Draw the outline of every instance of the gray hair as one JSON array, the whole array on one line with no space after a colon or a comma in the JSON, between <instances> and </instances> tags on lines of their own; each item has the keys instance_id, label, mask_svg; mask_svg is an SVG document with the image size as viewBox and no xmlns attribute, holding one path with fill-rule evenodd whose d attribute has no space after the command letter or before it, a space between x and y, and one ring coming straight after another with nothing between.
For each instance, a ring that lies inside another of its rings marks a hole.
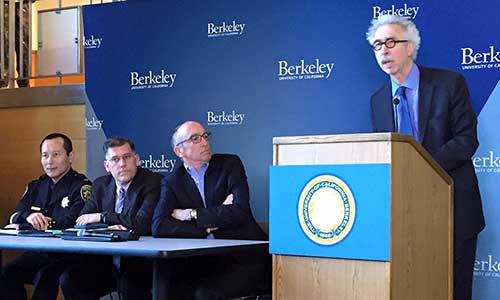
<instances>
[{"instance_id":1,"label":"gray hair","mask_svg":"<svg viewBox=\"0 0 500 300\"><path fill-rule=\"evenodd\" d=\"M184 123L175 127L175 128L172 134L171 139L171 144L172 148L175 148L180 141L179 134L178 135L178 130Z\"/></svg>"},{"instance_id":2,"label":"gray hair","mask_svg":"<svg viewBox=\"0 0 500 300\"><path fill-rule=\"evenodd\" d=\"M402 17L386 14L388 15L383 15L376 19L373 19L369 28L366 34L367 41L372 45L374 41L374 35L378 28L384 25L395 24L399 25L405 30L406 36L405 38L407 39L415 45L415 50L412 56L412 60L416 60L417 55L420 45L421 40L419 32L415 24L411 21Z\"/></svg>"}]
</instances>

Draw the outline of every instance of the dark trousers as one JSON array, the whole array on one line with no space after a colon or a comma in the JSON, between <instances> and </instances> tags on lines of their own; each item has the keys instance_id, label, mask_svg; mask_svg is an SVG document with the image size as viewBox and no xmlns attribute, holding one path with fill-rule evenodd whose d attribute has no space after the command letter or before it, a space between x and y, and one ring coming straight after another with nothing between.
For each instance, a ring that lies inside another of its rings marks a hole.
<instances>
[{"instance_id":1,"label":"dark trousers","mask_svg":"<svg viewBox=\"0 0 500 300\"><path fill-rule=\"evenodd\" d=\"M59 278L64 269L65 260L69 255L61 254L56 254L41 252L26 252L3 266L0 278L0 295L1 299L19 300L23 300L27 299L27 294L24 285L25 283L34 285L33 292L31 299L36 300L49 300L57 298L59 286Z\"/></svg>"},{"instance_id":2,"label":"dark trousers","mask_svg":"<svg viewBox=\"0 0 500 300\"><path fill-rule=\"evenodd\" d=\"M64 296L65 300L96 300L103 296L112 292L115 288L115 284L112 273L112 257L108 256L92 255L77 255L72 261L67 264L65 269L61 276L60 283Z\"/></svg>"},{"instance_id":3,"label":"dark trousers","mask_svg":"<svg viewBox=\"0 0 500 300\"><path fill-rule=\"evenodd\" d=\"M120 269L115 269L118 286L117 290L120 294L122 299L125 300L152 299L152 295L151 291L152 287L152 271L153 267L151 259L132 257L122 257L120 260Z\"/></svg>"},{"instance_id":4,"label":"dark trousers","mask_svg":"<svg viewBox=\"0 0 500 300\"><path fill-rule=\"evenodd\" d=\"M66 300L95 300L115 290L119 292L122 300L130 300L151 299L152 273L152 264L151 260L143 258L122 258L114 259L110 256L82 255L69 264L64 272L61 276L61 287Z\"/></svg>"},{"instance_id":5,"label":"dark trousers","mask_svg":"<svg viewBox=\"0 0 500 300\"><path fill-rule=\"evenodd\" d=\"M170 276L169 293L168 298L178 300L183 299L206 300L225 299L242 296L252 295L261 291L270 291L271 287L271 258L269 254L262 252L246 251L241 253L228 255L206 256L175 259L162 262L167 264L164 268L168 268Z\"/></svg>"},{"instance_id":6,"label":"dark trousers","mask_svg":"<svg viewBox=\"0 0 500 300\"><path fill-rule=\"evenodd\" d=\"M466 239L455 238L454 245L454 300L470 300L472 296L472 292L473 270L476 253L477 243L477 236L472 238Z\"/></svg>"}]
</instances>

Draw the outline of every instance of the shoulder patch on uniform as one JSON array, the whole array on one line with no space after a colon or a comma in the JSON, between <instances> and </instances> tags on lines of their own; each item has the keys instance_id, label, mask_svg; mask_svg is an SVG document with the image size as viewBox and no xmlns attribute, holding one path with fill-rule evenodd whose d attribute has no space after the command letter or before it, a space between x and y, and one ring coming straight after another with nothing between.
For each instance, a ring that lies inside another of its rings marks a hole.
<instances>
[{"instance_id":1,"label":"shoulder patch on uniform","mask_svg":"<svg viewBox=\"0 0 500 300\"><path fill-rule=\"evenodd\" d=\"M91 195L91 191L92 187L90 184L86 184L81 187L80 192L81 198L86 202L90 199Z\"/></svg>"}]
</instances>

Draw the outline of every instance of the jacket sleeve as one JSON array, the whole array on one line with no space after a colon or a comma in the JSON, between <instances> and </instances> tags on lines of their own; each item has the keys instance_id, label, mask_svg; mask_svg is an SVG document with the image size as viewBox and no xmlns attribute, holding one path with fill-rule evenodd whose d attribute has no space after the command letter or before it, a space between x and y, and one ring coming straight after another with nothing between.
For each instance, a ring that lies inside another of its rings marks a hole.
<instances>
[{"instance_id":1,"label":"jacket sleeve","mask_svg":"<svg viewBox=\"0 0 500 300\"><path fill-rule=\"evenodd\" d=\"M154 173L153 175L145 177L144 184L136 191L131 191L132 193L126 196L135 199L134 206L128 213L119 213L111 212L107 214L105 219L107 224L120 224L131 230L132 230L142 235L147 235L151 234L152 216L160 195L160 180L161 176Z\"/></svg>"},{"instance_id":2,"label":"jacket sleeve","mask_svg":"<svg viewBox=\"0 0 500 300\"><path fill-rule=\"evenodd\" d=\"M161 184L160 195L160 199L154 212L152 226L152 233L154 237L169 237L192 238L205 238L207 235L206 230L201 228L197 228L194 222L182 221L174 219L171 215L174 209L181 207L174 189L170 184L169 179L163 178Z\"/></svg>"},{"instance_id":3,"label":"jacket sleeve","mask_svg":"<svg viewBox=\"0 0 500 300\"><path fill-rule=\"evenodd\" d=\"M99 189L94 185L92 189L91 195L89 200L85 202L85 203L79 214L80 215L88 214L93 213L97 213L101 212L101 209L98 200L100 193L99 194Z\"/></svg>"},{"instance_id":4,"label":"jacket sleeve","mask_svg":"<svg viewBox=\"0 0 500 300\"><path fill-rule=\"evenodd\" d=\"M230 170L228 170L227 181L226 185L227 189L226 193L222 194L221 199L217 199L217 201L220 205L204 208L197 209L197 218L196 223L198 228L216 227L220 230L221 229L236 227L249 221L251 217L251 214L249 200L249 189L247 179L243 165L238 156L232 155L227 157L230 159ZM233 194L233 204L229 205L221 205L229 194Z\"/></svg>"},{"instance_id":5,"label":"jacket sleeve","mask_svg":"<svg viewBox=\"0 0 500 300\"><path fill-rule=\"evenodd\" d=\"M447 108L449 112L448 122L449 122L449 138L441 147L431 154L442 167L447 171L451 171L459 167L470 160L479 145L477 137L477 118L471 104L469 92L467 85L463 76L459 75L451 91L449 106Z\"/></svg>"},{"instance_id":6,"label":"jacket sleeve","mask_svg":"<svg viewBox=\"0 0 500 300\"><path fill-rule=\"evenodd\" d=\"M36 197L36 185L37 187L36 181L31 181L28 185L21 199L17 205L13 213L9 217L8 224L13 223L17 224L26 223L26 218L32 213L31 208L34 197Z\"/></svg>"}]
</instances>

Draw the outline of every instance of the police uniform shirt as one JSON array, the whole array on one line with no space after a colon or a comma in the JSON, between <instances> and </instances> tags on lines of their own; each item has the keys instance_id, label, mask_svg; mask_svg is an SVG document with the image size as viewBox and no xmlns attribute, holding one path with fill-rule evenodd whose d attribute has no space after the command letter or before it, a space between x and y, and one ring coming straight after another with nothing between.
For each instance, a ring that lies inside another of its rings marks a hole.
<instances>
[{"instance_id":1,"label":"police uniform shirt","mask_svg":"<svg viewBox=\"0 0 500 300\"><path fill-rule=\"evenodd\" d=\"M15 212L9 217L9 223L13 223L20 224L20 229L35 229L26 220L29 215L34 212L40 212L54 221L51 227L53 229L63 229L73 227L81 209L83 208L85 202L90 199L91 191L91 183L86 176L70 169L58 182L54 184L51 178L46 175L41 176L40 178L29 183L21 200L16 207Z\"/></svg>"}]
</instances>

